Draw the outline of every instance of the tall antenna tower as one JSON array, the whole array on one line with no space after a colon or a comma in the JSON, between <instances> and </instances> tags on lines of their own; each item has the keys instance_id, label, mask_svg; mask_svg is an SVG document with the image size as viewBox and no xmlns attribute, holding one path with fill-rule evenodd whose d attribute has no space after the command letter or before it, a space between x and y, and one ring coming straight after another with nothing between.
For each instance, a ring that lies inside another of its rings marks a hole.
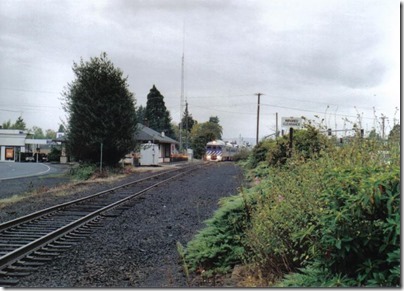
<instances>
[{"instance_id":1,"label":"tall antenna tower","mask_svg":"<svg viewBox=\"0 0 404 291\"><path fill-rule=\"evenodd\" d=\"M182 56L181 75L181 88L180 107L180 121L179 136L180 150L181 152L183 148L182 137L182 121L184 100L184 56L185 30L185 25L183 25L183 49Z\"/></svg>"}]
</instances>

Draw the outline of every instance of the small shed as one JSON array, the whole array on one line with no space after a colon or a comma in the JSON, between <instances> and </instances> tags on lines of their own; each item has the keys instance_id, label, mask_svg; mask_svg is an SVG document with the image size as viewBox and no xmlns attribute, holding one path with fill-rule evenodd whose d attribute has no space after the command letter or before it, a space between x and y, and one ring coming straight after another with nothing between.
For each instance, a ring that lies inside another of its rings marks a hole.
<instances>
[{"instance_id":1,"label":"small shed","mask_svg":"<svg viewBox=\"0 0 404 291\"><path fill-rule=\"evenodd\" d=\"M157 165L159 160L158 155L158 145L151 143L144 143L146 144L141 144L140 148L140 152L139 163L141 166L152 165Z\"/></svg>"},{"instance_id":2,"label":"small shed","mask_svg":"<svg viewBox=\"0 0 404 291\"><path fill-rule=\"evenodd\" d=\"M135 136L136 140L141 144L146 144L150 143L158 145L158 152L157 156L158 160L158 163L166 163L171 161L171 155L175 153L176 149L175 147L179 142L167 136L165 136L164 132L160 133L142 124L138 123L137 127L138 129L137 133Z\"/></svg>"}]
</instances>

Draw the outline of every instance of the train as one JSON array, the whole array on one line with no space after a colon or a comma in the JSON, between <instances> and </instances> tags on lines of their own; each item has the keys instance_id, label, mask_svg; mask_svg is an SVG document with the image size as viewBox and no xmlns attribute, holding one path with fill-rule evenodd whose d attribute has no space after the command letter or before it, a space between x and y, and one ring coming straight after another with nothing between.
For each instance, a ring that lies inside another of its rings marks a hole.
<instances>
[{"instance_id":1,"label":"train","mask_svg":"<svg viewBox=\"0 0 404 291\"><path fill-rule=\"evenodd\" d=\"M234 157L239 151L238 145L231 143L227 143L221 140L214 140L212 141L211 141L206 144L204 160L209 161L229 161L233 160Z\"/></svg>"}]
</instances>

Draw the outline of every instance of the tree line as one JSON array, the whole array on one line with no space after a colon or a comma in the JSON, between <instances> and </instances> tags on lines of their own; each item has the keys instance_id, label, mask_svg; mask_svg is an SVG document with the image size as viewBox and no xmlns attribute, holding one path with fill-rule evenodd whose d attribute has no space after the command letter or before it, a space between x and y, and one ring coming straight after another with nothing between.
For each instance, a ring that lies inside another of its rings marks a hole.
<instances>
[{"instance_id":1,"label":"tree line","mask_svg":"<svg viewBox=\"0 0 404 291\"><path fill-rule=\"evenodd\" d=\"M29 135L33 138L36 139L55 139L56 137L56 131L52 130L53 129L48 129L44 131L43 129L37 126L33 126L32 128L28 129L24 120L20 115L14 123L12 123L11 120L5 121L2 123L1 128L6 129L27 130ZM62 124L61 126L60 124L58 132L64 132L64 128Z\"/></svg>"},{"instance_id":2,"label":"tree line","mask_svg":"<svg viewBox=\"0 0 404 291\"><path fill-rule=\"evenodd\" d=\"M164 97L154 84L147 97L147 103L145 107L140 105L136 111L138 122L149 127L158 132L164 132L164 134L176 140L179 140L180 134L180 128L182 128L181 134L182 138L182 145L178 146L184 149L189 148L193 149L195 158L200 158L203 156L206 143L213 140L222 138L222 127L221 127L218 116L211 116L208 121L201 123L194 119L188 110L188 105L186 107L180 124L176 124L171 121L170 113L167 109L164 102Z\"/></svg>"},{"instance_id":3,"label":"tree line","mask_svg":"<svg viewBox=\"0 0 404 291\"><path fill-rule=\"evenodd\" d=\"M137 124L141 123L160 133L163 132L167 136L178 141L180 134L179 128L183 128L181 134L184 138L184 142L180 146L179 150L183 150L182 145L194 149L194 158L202 158L206 143L212 140L222 138L222 129L217 116L210 117L208 121L200 123L192 117L187 107L183 114L180 124L175 124L172 120L169 110L165 106L164 97L154 84L147 96L147 104L136 107L135 95L129 90L128 79L120 68L116 67L104 52L98 57L92 57L89 61L85 61L81 58L79 62L73 62L72 69L75 77L73 81L67 84L62 94L62 106L67 115L66 129L62 125L59 131L65 132L67 137L66 144L66 150L73 160L95 164L99 162L101 150L103 154L103 162L107 165L114 165L126 154L134 150L136 145ZM45 138L52 139L56 138L56 132L50 129L44 131L35 125L29 132L35 138ZM14 124L10 120L3 123L2 129L17 129L26 130L26 124L20 116Z\"/></svg>"}]
</instances>

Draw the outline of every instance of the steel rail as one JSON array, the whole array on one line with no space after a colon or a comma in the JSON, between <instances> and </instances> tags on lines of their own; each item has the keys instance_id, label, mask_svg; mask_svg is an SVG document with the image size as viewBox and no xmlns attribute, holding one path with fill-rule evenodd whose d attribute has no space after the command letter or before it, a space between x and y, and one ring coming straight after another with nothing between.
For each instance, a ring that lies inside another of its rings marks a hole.
<instances>
[{"instance_id":1,"label":"steel rail","mask_svg":"<svg viewBox=\"0 0 404 291\"><path fill-rule=\"evenodd\" d=\"M187 167L184 168L180 168L167 171L150 176L134 181L130 182L102 191L96 193L85 197L80 198L60 204L43 209L29 214L0 224L0 232L4 230L17 225L34 219L55 211L80 202L108 193L122 188L149 180L163 175L189 168Z\"/></svg>"},{"instance_id":2,"label":"steel rail","mask_svg":"<svg viewBox=\"0 0 404 291\"><path fill-rule=\"evenodd\" d=\"M129 200L134 198L160 185L192 171L198 167L193 167L192 169L178 174L156 183L133 194L115 202L90 213L85 216L78 219L45 235L27 244L22 246L15 250L1 257L0 258L0 270L4 269L9 266L25 257L31 253L35 251L40 249L50 243L55 241L60 238L87 224L94 220L102 213L117 207L123 204Z\"/></svg>"}]
</instances>

